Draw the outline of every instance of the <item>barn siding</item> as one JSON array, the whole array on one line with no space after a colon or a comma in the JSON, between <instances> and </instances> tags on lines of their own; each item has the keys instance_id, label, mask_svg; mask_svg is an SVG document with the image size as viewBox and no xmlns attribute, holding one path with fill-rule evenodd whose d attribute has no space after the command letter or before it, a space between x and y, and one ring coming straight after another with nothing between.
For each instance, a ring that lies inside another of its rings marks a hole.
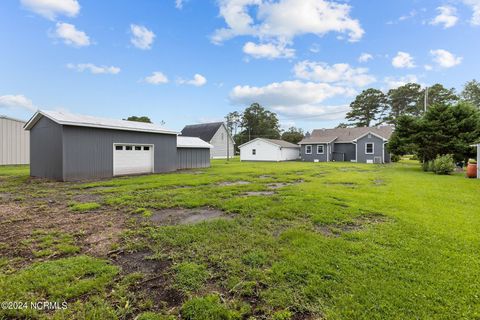
<instances>
[{"instance_id":1,"label":"barn siding","mask_svg":"<svg viewBox=\"0 0 480 320\"><path fill-rule=\"evenodd\" d=\"M228 146L229 144L229 150L228 157L234 157L234 141L229 135L224 125L221 125L215 134L209 142L209 143L215 147L211 151L211 158L227 158L227 139L229 139Z\"/></svg>"},{"instance_id":2,"label":"barn siding","mask_svg":"<svg viewBox=\"0 0 480 320\"><path fill-rule=\"evenodd\" d=\"M210 167L210 149L198 148L177 148L177 168L180 169L203 168Z\"/></svg>"},{"instance_id":3,"label":"barn siding","mask_svg":"<svg viewBox=\"0 0 480 320\"><path fill-rule=\"evenodd\" d=\"M43 116L30 131L30 175L34 177L39 177L59 180L63 180L63 143L62 126Z\"/></svg>"},{"instance_id":4,"label":"barn siding","mask_svg":"<svg viewBox=\"0 0 480 320\"><path fill-rule=\"evenodd\" d=\"M68 126L64 126L63 131L64 165L64 180L76 180L96 178L105 178L113 176L113 143L150 144L154 144L154 173L168 172L175 171L177 166L176 143L176 135L116 130L86 127Z\"/></svg>"},{"instance_id":5,"label":"barn siding","mask_svg":"<svg viewBox=\"0 0 480 320\"><path fill-rule=\"evenodd\" d=\"M23 127L25 123L14 119L4 118L0 118L0 165L7 165L28 164L30 159L29 141L30 143L29 132L24 130Z\"/></svg>"}]
</instances>

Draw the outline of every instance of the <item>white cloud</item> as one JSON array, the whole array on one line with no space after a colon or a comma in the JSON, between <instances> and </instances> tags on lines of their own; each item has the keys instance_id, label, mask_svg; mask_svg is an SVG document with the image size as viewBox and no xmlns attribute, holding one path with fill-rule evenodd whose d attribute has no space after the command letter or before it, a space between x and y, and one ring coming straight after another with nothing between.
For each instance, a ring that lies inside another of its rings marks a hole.
<instances>
[{"instance_id":1,"label":"white cloud","mask_svg":"<svg viewBox=\"0 0 480 320\"><path fill-rule=\"evenodd\" d=\"M446 50L442 49L438 49L436 50L431 50L430 52L433 57L433 61L439 66L443 68L450 68L460 64L461 63L463 59L462 57L458 57Z\"/></svg>"},{"instance_id":2,"label":"white cloud","mask_svg":"<svg viewBox=\"0 0 480 320\"><path fill-rule=\"evenodd\" d=\"M300 105L296 106L276 106L272 107L272 110L288 117L291 119L298 119L318 121L323 120L340 120L345 119L346 113L350 110L349 105Z\"/></svg>"},{"instance_id":3,"label":"white cloud","mask_svg":"<svg viewBox=\"0 0 480 320\"><path fill-rule=\"evenodd\" d=\"M182 9L183 7L183 0L175 0L175 7L178 9Z\"/></svg>"},{"instance_id":4,"label":"white cloud","mask_svg":"<svg viewBox=\"0 0 480 320\"><path fill-rule=\"evenodd\" d=\"M77 47L88 46L92 43L91 42L89 36L84 32L76 29L76 27L72 24L60 22L56 24L55 37L62 39L65 44Z\"/></svg>"},{"instance_id":5,"label":"white cloud","mask_svg":"<svg viewBox=\"0 0 480 320\"><path fill-rule=\"evenodd\" d=\"M396 56L392 59L392 65L396 68L414 68L415 66L413 57L408 53L406 52L399 51Z\"/></svg>"},{"instance_id":6,"label":"white cloud","mask_svg":"<svg viewBox=\"0 0 480 320\"><path fill-rule=\"evenodd\" d=\"M294 66L294 72L296 77L302 79L319 82L334 83L346 85L351 85L359 87L363 87L376 81L375 77L369 74L367 68L354 68L345 63L340 63L331 65L321 62L301 61Z\"/></svg>"},{"instance_id":7,"label":"white cloud","mask_svg":"<svg viewBox=\"0 0 480 320\"><path fill-rule=\"evenodd\" d=\"M335 86L325 83L304 82L297 80L293 81L276 82L262 87L248 86L235 86L230 95L231 100L236 103L244 103L248 104L256 101L264 104L268 106L290 106L320 103L329 98L339 95L353 95L356 90L339 86Z\"/></svg>"},{"instance_id":8,"label":"white cloud","mask_svg":"<svg viewBox=\"0 0 480 320\"><path fill-rule=\"evenodd\" d=\"M442 6L437 8L437 10L439 13L431 22L430 20L430 24L435 25L443 25L443 28L446 29L455 26L458 21L457 12L456 8L449 6Z\"/></svg>"},{"instance_id":9,"label":"white cloud","mask_svg":"<svg viewBox=\"0 0 480 320\"><path fill-rule=\"evenodd\" d=\"M430 65L424 65L424 69L427 71L429 71L433 70L433 67Z\"/></svg>"},{"instance_id":10,"label":"white cloud","mask_svg":"<svg viewBox=\"0 0 480 320\"><path fill-rule=\"evenodd\" d=\"M247 42L243 48L243 52L257 59L262 58L272 59L281 58L292 58L295 54L295 50L291 48L288 48L284 45L276 45L272 43L258 44L251 42Z\"/></svg>"},{"instance_id":11,"label":"white cloud","mask_svg":"<svg viewBox=\"0 0 480 320\"><path fill-rule=\"evenodd\" d=\"M180 84L187 84L195 86L200 87L206 84L207 83L207 79L205 77L200 74L195 74L192 80L179 79L177 82Z\"/></svg>"},{"instance_id":12,"label":"white cloud","mask_svg":"<svg viewBox=\"0 0 480 320\"><path fill-rule=\"evenodd\" d=\"M219 0L220 13L228 27L216 30L212 38L213 43L219 43L237 36L250 35L264 40L273 39L280 43L290 43L295 36L306 34L315 34L319 36L332 32L347 34L351 42L361 40L364 33L359 21L350 17L350 5L324 0L280 0L275 2L266 0ZM256 10L256 17L251 16L253 6Z\"/></svg>"},{"instance_id":13,"label":"white cloud","mask_svg":"<svg viewBox=\"0 0 480 320\"><path fill-rule=\"evenodd\" d=\"M74 17L78 14L80 10L80 6L77 0L21 0L22 6L31 11L48 19L53 20L59 15L64 15L70 17Z\"/></svg>"},{"instance_id":14,"label":"white cloud","mask_svg":"<svg viewBox=\"0 0 480 320\"><path fill-rule=\"evenodd\" d=\"M37 107L34 105L32 101L27 98L23 95L2 95L4 96L0 96L0 108L17 109L21 109L29 111L36 111Z\"/></svg>"},{"instance_id":15,"label":"white cloud","mask_svg":"<svg viewBox=\"0 0 480 320\"><path fill-rule=\"evenodd\" d=\"M464 3L468 6L470 6L473 11L473 13L472 17L470 21L472 25L477 26L479 26L480 24L480 0L463 0Z\"/></svg>"},{"instance_id":16,"label":"white cloud","mask_svg":"<svg viewBox=\"0 0 480 320\"><path fill-rule=\"evenodd\" d=\"M373 60L373 56L371 54L367 53L363 53L359 56L358 60L360 63L364 63L370 61L368 60Z\"/></svg>"},{"instance_id":17,"label":"white cloud","mask_svg":"<svg viewBox=\"0 0 480 320\"><path fill-rule=\"evenodd\" d=\"M143 50L151 49L155 36L154 32L148 29L144 26L132 24L131 23L130 28L132 35L131 39L131 43L136 47Z\"/></svg>"},{"instance_id":18,"label":"white cloud","mask_svg":"<svg viewBox=\"0 0 480 320\"><path fill-rule=\"evenodd\" d=\"M156 85L168 83L169 81L166 75L165 75L161 72L160 72L156 71L158 72L153 72L153 74L149 76L147 76L144 80L145 82Z\"/></svg>"},{"instance_id":19,"label":"white cloud","mask_svg":"<svg viewBox=\"0 0 480 320\"><path fill-rule=\"evenodd\" d=\"M81 64L67 64L67 68L75 70L79 72L89 71L93 74L117 74L122 70L118 67L110 66L99 66L89 63L83 63Z\"/></svg>"},{"instance_id":20,"label":"white cloud","mask_svg":"<svg viewBox=\"0 0 480 320\"><path fill-rule=\"evenodd\" d=\"M387 89L394 89L409 83L418 83L419 79L416 75L411 74L409 75L403 76L398 78L394 77L385 77L384 81L387 87Z\"/></svg>"}]
</instances>

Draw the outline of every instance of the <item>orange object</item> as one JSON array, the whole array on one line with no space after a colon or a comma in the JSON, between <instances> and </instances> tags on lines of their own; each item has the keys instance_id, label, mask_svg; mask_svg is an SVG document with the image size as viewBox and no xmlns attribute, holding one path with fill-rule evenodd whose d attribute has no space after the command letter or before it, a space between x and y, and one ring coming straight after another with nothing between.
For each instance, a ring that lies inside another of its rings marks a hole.
<instances>
[{"instance_id":1,"label":"orange object","mask_svg":"<svg viewBox=\"0 0 480 320\"><path fill-rule=\"evenodd\" d=\"M466 176L469 178L476 178L477 176L477 164L473 164L469 163L467 167Z\"/></svg>"}]
</instances>

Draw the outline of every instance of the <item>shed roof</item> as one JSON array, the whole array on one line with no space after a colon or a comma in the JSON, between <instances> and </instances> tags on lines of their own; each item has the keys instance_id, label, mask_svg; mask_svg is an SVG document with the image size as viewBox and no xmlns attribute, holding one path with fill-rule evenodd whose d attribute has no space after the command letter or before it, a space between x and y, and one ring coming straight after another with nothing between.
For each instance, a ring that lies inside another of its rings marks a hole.
<instances>
[{"instance_id":1,"label":"shed roof","mask_svg":"<svg viewBox=\"0 0 480 320\"><path fill-rule=\"evenodd\" d=\"M189 125L185 126L181 132L181 134L185 136L198 137L203 140L208 142L212 140L213 137L218 130L224 123L222 122L216 122L212 123L205 123L201 124Z\"/></svg>"},{"instance_id":2,"label":"shed roof","mask_svg":"<svg viewBox=\"0 0 480 320\"><path fill-rule=\"evenodd\" d=\"M210 144L197 137L178 136L177 139L177 147L180 148L200 148L204 149L208 148L210 149L214 147Z\"/></svg>"},{"instance_id":3,"label":"shed roof","mask_svg":"<svg viewBox=\"0 0 480 320\"><path fill-rule=\"evenodd\" d=\"M274 144L282 148L299 148L299 146L289 142L282 140L276 139L258 138L257 138L250 141L239 146L239 148L240 148L255 141L265 141L269 143Z\"/></svg>"},{"instance_id":4,"label":"shed roof","mask_svg":"<svg viewBox=\"0 0 480 320\"><path fill-rule=\"evenodd\" d=\"M178 134L177 132L160 127L154 124L132 121L112 119L96 117L91 116L74 114L65 112L56 111L38 110L35 114L24 126L26 130L31 130L42 117L46 117L55 122L62 125L89 127L130 131L171 134Z\"/></svg>"},{"instance_id":5,"label":"shed roof","mask_svg":"<svg viewBox=\"0 0 480 320\"><path fill-rule=\"evenodd\" d=\"M0 119L5 119L18 122L25 123L25 121L23 120L18 119L14 118L4 115L0 115Z\"/></svg>"},{"instance_id":6,"label":"shed roof","mask_svg":"<svg viewBox=\"0 0 480 320\"><path fill-rule=\"evenodd\" d=\"M353 142L357 139L369 133L374 134L388 141L393 132L394 128L391 126L380 126L378 127L365 127L345 128L323 129L319 129L313 130L311 136L302 140L299 144L322 143L330 143L334 141L337 143L349 143Z\"/></svg>"}]
</instances>

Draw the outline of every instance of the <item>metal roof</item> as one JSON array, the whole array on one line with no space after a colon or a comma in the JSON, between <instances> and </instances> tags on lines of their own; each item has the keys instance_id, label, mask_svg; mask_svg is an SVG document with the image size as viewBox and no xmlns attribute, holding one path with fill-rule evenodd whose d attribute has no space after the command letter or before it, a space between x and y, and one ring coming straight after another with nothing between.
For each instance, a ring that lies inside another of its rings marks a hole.
<instances>
[{"instance_id":1,"label":"metal roof","mask_svg":"<svg viewBox=\"0 0 480 320\"><path fill-rule=\"evenodd\" d=\"M180 148L208 148L210 149L214 147L210 144L197 137L196 137L177 136L177 147Z\"/></svg>"},{"instance_id":2,"label":"metal roof","mask_svg":"<svg viewBox=\"0 0 480 320\"><path fill-rule=\"evenodd\" d=\"M62 125L75 126L99 128L129 131L148 132L153 133L174 134L178 134L177 132L160 127L154 124L132 121L112 119L81 115L64 112L56 111L39 110L35 114L27 123L24 127L28 131L44 116L57 123Z\"/></svg>"},{"instance_id":3,"label":"metal roof","mask_svg":"<svg viewBox=\"0 0 480 320\"><path fill-rule=\"evenodd\" d=\"M4 115L0 115L1 120L2 119L5 119L19 122L23 123L27 122L26 121L14 118Z\"/></svg>"},{"instance_id":4,"label":"metal roof","mask_svg":"<svg viewBox=\"0 0 480 320\"><path fill-rule=\"evenodd\" d=\"M211 141L211 140L220 127L225 123L222 122L217 122L213 123L206 123L202 124L190 125L185 126L183 130L181 132L182 135L187 136L194 137L198 137L203 140L207 142Z\"/></svg>"},{"instance_id":5,"label":"metal roof","mask_svg":"<svg viewBox=\"0 0 480 320\"><path fill-rule=\"evenodd\" d=\"M299 146L289 142L283 140L275 139L259 138L257 138L243 144L240 146L238 147L240 148L250 143L255 141L262 140L278 146L282 148L299 148Z\"/></svg>"},{"instance_id":6,"label":"metal roof","mask_svg":"<svg viewBox=\"0 0 480 320\"><path fill-rule=\"evenodd\" d=\"M384 139L389 140L394 130L393 126L381 126L377 127L362 127L346 128L324 129L319 129L313 130L311 136L302 140L299 144L327 143L335 142L336 143L352 143L361 137L369 133L371 133Z\"/></svg>"}]
</instances>

